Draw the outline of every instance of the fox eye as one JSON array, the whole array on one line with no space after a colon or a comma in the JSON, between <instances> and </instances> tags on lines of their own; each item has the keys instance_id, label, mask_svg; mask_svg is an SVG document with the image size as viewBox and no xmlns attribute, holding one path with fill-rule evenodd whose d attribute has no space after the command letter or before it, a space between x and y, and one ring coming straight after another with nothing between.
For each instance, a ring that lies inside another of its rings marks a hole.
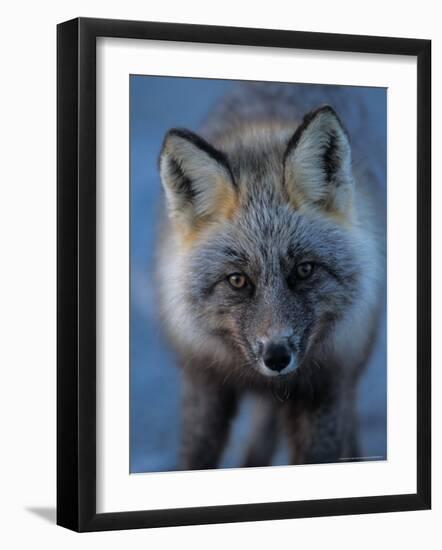
<instances>
[{"instance_id":1,"label":"fox eye","mask_svg":"<svg viewBox=\"0 0 442 550\"><path fill-rule=\"evenodd\" d=\"M314 264L311 262L306 262L299 264L296 268L296 276L298 279L302 279L304 280L309 278L312 274L314 270Z\"/></svg>"},{"instance_id":2,"label":"fox eye","mask_svg":"<svg viewBox=\"0 0 442 550\"><path fill-rule=\"evenodd\" d=\"M240 290L246 287L248 280L246 276L240 273L233 273L227 277L228 283L229 281L230 286L236 290Z\"/></svg>"}]
</instances>

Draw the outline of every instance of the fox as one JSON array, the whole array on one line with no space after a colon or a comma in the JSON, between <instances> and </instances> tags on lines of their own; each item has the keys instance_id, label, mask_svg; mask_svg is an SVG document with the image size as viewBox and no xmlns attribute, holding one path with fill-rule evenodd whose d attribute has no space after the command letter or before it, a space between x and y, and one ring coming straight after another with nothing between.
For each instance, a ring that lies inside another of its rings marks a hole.
<instances>
[{"instance_id":1,"label":"fox","mask_svg":"<svg viewBox=\"0 0 442 550\"><path fill-rule=\"evenodd\" d=\"M312 87L250 82L240 84L213 109L197 133L185 128L171 128L164 137L158 163L165 204L157 254L158 293L162 323L177 357L181 378L181 423L178 470L201 470L219 467L240 402L248 394L256 395L256 437L252 437L242 467L270 466L281 432L286 437L290 464L330 463L360 457L357 399L358 383L371 355L384 302L385 272L385 200L379 187L379 177L364 158L364 136L350 136L338 113L346 108L344 91L311 93ZM324 98L328 99L306 110L306 106Z\"/></svg>"}]
</instances>

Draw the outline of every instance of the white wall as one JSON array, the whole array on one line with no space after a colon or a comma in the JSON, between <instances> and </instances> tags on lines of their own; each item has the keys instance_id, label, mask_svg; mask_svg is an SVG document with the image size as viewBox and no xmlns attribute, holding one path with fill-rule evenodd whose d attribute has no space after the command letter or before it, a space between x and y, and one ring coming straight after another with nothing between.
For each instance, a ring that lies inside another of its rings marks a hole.
<instances>
[{"instance_id":1,"label":"white wall","mask_svg":"<svg viewBox=\"0 0 442 550\"><path fill-rule=\"evenodd\" d=\"M433 39L433 152L441 151L441 80L442 44L438 3L429 0L393 2L375 0L365 3L345 0L301 2L273 0L271 4L259 6L258 2L175 0L166 2L81 0L52 3L41 0L37 2L7 2L2 9L1 50L2 76L0 110L1 154L0 247L2 259L0 273L1 368L3 376L0 383L1 433L0 478L0 541L12 549L30 545L48 548L94 548L97 543L116 548L125 543L133 548L159 548L172 546L216 549L229 545L238 549L241 543L254 548L267 548L281 545L293 547L361 548L417 547L436 548L442 519L441 482L441 404L437 390L441 383L440 369L441 291L434 284L434 440L434 511L369 516L296 520L247 524L176 528L159 530L77 535L57 527L42 516L53 517L55 502L55 84L55 24L67 19L82 16L166 21L427 38ZM434 185L434 236L441 234L441 222L436 217L441 197L441 185ZM434 281L441 280L441 248L439 239L434 238ZM441 160L434 155L433 182L441 182Z\"/></svg>"}]
</instances>

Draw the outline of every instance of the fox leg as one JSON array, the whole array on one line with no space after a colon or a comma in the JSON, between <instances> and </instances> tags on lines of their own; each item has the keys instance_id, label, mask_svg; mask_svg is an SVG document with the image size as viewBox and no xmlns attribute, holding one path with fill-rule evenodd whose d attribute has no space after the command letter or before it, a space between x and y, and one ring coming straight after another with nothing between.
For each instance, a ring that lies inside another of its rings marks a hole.
<instances>
[{"instance_id":1,"label":"fox leg","mask_svg":"<svg viewBox=\"0 0 442 550\"><path fill-rule=\"evenodd\" d=\"M311 414L307 411L302 411L294 404L290 403L286 403L284 409L284 415L285 431L287 435L289 454L289 464L304 464L307 451L311 446L313 435L312 431L313 425Z\"/></svg>"},{"instance_id":2,"label":"fox leg","mask_svg":"<svg viewBox=\"0 0 442 550\"><path fill-rule=\"evenodd\" d=\"M345 436L339 412L336 407L325 407L316 412L310 420L312 433L308 447L304 451L304 463L320 463L335 462L339 460L343 455L345 443Z\"/></svg>"},{"instance_id":3,"label":"fox leg","mask_svg":"<svg viewBox=\"0 0 442 550\"><path fill-rule=\"evenodd\" d=\"M355 405L347 410L343 421L344 439L342 458L355 459L362 456L363 450L360 445L359 430L359 419Z\"/></svg>"},{"instance_id":4,"label":"fox leg","mask_svg":"<svg viewBox=\"0 0 442 550\"><path fill-rule=\"evenodd\" d=\"M196 376L191 373L183 371L182 420L179 465L181 470L217 468L229 434L231 421L236 411L237 399L235 392L223 386Z\"/></svg>"},{"instance_id":5,"label":"fox leg","mask_svg":"<svg viewBox=\"0 0 442 550\"><path fill-rule=\"evenodd\" d=\"M297 405L288 405L286 413L287 429L289 437L290 458L292 464L312 464L334 462L347 458L359 457L358 430L357 415L351 400L344 404L338 401L326 404L313 411L300 411Z\"/></svg>"},{"instance_id":6,"label":"fox leg","mask_svg":"<svg viewBox=\"0 0 442 550\"><path fill-rule=\"evenodd\" d=\"M251 436L243 463L243 467L258 467L271 465L270 464L278 442L278 423L277 412L273 404L268 400L259 400L255 405L253 413L253 421L251 432Z\"/></svg>"},{"instance_id":7,"label":"fox leg","mask_svg":"<svg viewBox=\"0 0 442 550\"><path fill-rule=\"evenodd\" d=\"M286 415L290 460L290 464L299 464L335 462L341 458L344 444L344 435L341 428L341 424L338 411L335 407L324 407L314 411L308 411L300 412L298 408L289 406Z\"/></svg>"}]
</instances>

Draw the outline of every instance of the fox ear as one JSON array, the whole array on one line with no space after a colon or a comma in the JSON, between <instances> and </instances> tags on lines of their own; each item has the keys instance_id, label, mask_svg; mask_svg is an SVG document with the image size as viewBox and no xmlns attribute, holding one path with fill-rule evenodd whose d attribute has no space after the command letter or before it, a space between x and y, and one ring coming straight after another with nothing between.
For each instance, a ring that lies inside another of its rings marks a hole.
<instances>
[{"instance_id":1,"label":"fox ear","mask_svg":"<svg viewBox=\"0 0 442 550\"><path fill-rule=\"evenodd\" d=\"M236 195L233 177L226 156L193 132L182 129L172 129L166 134L160 156L159 162L161 179L166 193L169 211L171 216L185 222L193 227L202 221L210 221L218 216L227 215L229 210L234 206Z\"/></svg>"},{"instance_id":2,"label":"fox ear","mask_svg":"<svg viewBox=\"0 0 442 550\"><path fill-rule=\"evenodd\" d=\"M351 148L347 134L335 111L328 105L307 114L295 133L289 141L284 157L284 180L290 200L298 209L307 204L344 216L350 215L353 190L353 181L351 165Z\"/></svg>"}]
</instances>

